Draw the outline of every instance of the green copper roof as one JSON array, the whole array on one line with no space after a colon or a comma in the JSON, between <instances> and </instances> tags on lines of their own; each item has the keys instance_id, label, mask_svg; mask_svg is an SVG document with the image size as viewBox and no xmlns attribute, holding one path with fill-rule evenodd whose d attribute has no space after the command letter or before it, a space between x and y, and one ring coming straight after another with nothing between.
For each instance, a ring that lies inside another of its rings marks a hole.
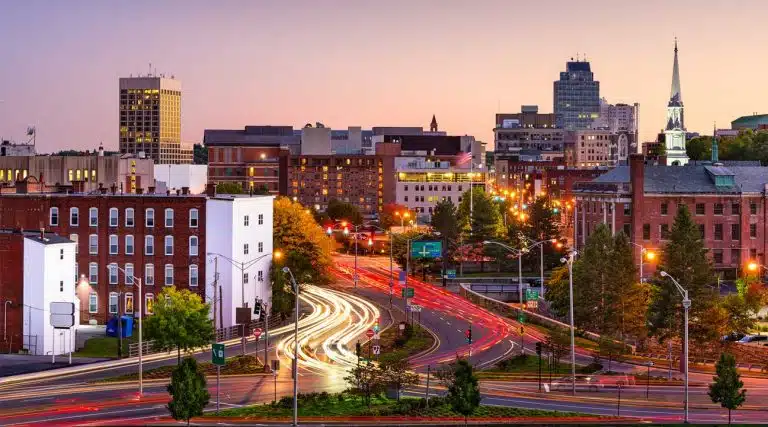
<instances>
[{"instance_id":1,"label":"green copper roof","mask_svg":"<svg viewBox=\"0 0 768 427\"><path fill-rule=\"evenodd\" d=\"M768 114L759 114L761 115L756 115L742 116L731 122L732 128L741 127L746 127L755 128L762 124L768 124Z\"/></svg>"}]
</instances>

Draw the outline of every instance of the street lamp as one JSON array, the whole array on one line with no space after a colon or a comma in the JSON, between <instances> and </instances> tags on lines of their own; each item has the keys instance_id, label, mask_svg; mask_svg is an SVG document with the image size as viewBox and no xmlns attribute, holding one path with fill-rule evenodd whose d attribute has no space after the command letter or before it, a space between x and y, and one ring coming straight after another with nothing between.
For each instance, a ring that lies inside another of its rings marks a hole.
<instances>
[{"instance_id":1,"label":"street lamp","mask_svg":"<svg viewBox=\"0 0 768 427\"><path fill-rule=\"evenodd\" d=\"M561 258L561 262L567 263L569 270L569 305L570 309L569 312L571 343L571 364L572 394L575 395L575 339L574 316L573 289L573 264L578 251L572 250L569 254L567 258Z\"/></svg>"},{"instance_id":2,"label":"street lamp","mask_svg":"<svg viewBox=\"0 0 768 427\"><path fill-rule=\"evenodd\" d=\"M527 246L517 249L511 247L498 241L483 241L484 246L494 244L502 247L513 253L518 254L518 281L519 301L521 305L521 310L523 310L522 278L522 255L528 252L537 246L540 246L540 278L542 289L541 297L544 298L544 268L543 264L544 256L543 249L545 243L552 243L557 247L558 243L561 248L563 244L559 244L556 239L548 239L534 242Z\"/></svg>"},{"instance_id":3,"label":"street lamp","mask_svg":"<svg viewBox=\"0 0 768 427\"><path fill-rule=\"evenodd\" d=\"M299 287L292 272L288 266L282 268L283 273L289 274L295 295L295 315L294 332L295 336L294 353L294 357L293 378L294 382L293 389L293 426L298 427L297 393L298 395L298 352L299 345L298 336L299 312Z\"/></svg>"},{"instance_id":4,"label":"street lamp","mask_svg":"<svg viewBox=\"0 0 768 427\"><path fill-rule=\"evenodd\" d=\"M629 242L630 244L635 246L640 249L640 253L639 272L640 282L643 283L643 268L644 260L646 259L649 261L654 261L656 257L656 253L654 251L634 242Z\"/></svg>"},{"instance_id":5,"label":"street lamp","mask_svg":"<svg viewBox=\"0 0 768 427\"><path fill-rule=\"evenodd\" d=\"M688 291L679 284L677 280L664 271L660 271L660 276L669 278L674 283L678 291L683 297L682 303L684 310L684 372L685 376L684 381L685 394L684 401L684 422L688 424L688 412L689 408L688 389L689 385L688 362L688 317L689 309L691 305L691 301L688 296Z\"/></svg>"},{"instance_id":6,"label":"street lamp","mask_svg":"<svg viewBox=\"0 0 768 427\"><path fill-rule=\"evenodd\" d=\"M142 320L142 306L143 302L142 283L142 279L129 274L122 268L115 264L110 265L106 266L109 271L111 267L113 267L120 271L122 271L126 276L131 278L132 285L137 287L138 299L138 305L136 300L134 300L134 306L138 308L138 343L139 351L138 349L139 369L139 396L143 396L143 355ZM121 325L122 320L118 315L118 325ZM121 302L118 296L118 314Z\"/></svg>"}]
</instances>

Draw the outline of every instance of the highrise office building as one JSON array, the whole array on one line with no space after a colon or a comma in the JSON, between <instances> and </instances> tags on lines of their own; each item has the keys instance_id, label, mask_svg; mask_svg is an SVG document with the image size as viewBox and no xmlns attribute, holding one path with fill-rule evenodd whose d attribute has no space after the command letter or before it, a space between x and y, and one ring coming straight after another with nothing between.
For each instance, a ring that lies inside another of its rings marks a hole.
<instances>
[{"instance_id":1,"label":"highrise office building","mask_svg":"<svg viewBox=\"0 0 768 427\"><path fill-rule=\"evenodd\" d=\"M599 118L600 110L599 82L595 81L589 62L576 60L567 62L566 71L560 73L560 79L554 82L554 111L556 118L556 126L567 130L584 129L590 128L593 120Z\"/></svg>"},{"instance_id":2,"label":"highrise office building","mask_svg":"<svg viewBox=\"0 0 768 427\"><path fill-rule=\"evenodd\" d=\"M119 147L121 153L142 154L158 163L169 164L192 163L192 147L181 144L181 82L173 78L149 75L119 79L119 103L120 107L119 130Z\"/></svg>"}]
</instances>

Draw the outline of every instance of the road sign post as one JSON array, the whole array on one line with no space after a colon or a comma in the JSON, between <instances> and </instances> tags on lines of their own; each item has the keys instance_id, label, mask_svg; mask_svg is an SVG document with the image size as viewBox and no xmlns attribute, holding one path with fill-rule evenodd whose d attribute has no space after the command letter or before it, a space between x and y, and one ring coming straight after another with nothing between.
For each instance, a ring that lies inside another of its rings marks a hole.
<instances>
[{"instance_id":1,"label":"road sign post","mask_svg":"<svg viewBox=\"0 0 768 427\"><path fill-rule=\"evenodd\" d=\"M216 390L217 388L216 397L216 410L218 415L220 408L220 369L223 364L224 366L226 362L225 355L225 344L214 343L212 346L212 363L217 366L217 377L216 384L217 382Z\"/></svg>"}]
</instances>

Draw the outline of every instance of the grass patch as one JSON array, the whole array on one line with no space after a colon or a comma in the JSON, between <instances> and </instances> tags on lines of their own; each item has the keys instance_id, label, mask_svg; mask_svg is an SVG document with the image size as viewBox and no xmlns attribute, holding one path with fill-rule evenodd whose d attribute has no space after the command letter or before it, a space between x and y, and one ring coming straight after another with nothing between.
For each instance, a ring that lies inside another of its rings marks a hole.
<instances>
[{"instance_id":1,"label":"grass patch","mask_svg":"<svg viewBox=\"0 0 768 427\"><path fill-rule=\"evenodd\" d=\"M369 406L360 398L349 395L345 393L332 394L322 393L299 394L298 405L298 416L303 417L364 416L375 416L379 417L394 416L438 417L462 417L454 411L444 398L431 397L428 409L424 398L404 398L399 402L379 396L373 397ZM232 408L221 411L218 416L225 417L254 418L287 418L292 416L292 397L284 397L278 402L239 408ZM488 417L492 418L509 417L582 417L586 414L571 412L548 411L494 406L481 406L474 412L473 417ZM216 414L208 414L207 417L216 417Z\"/></svg>"},{"instance_id":2,"label":"grass patch","mask_svg":"<svg viewBox=\"0 0 768 427\"><path fill-rule=\"evenodd\" d=\"M251 355L238 356L227 358L226 365L221 367L221 375L255 374L263 372L263 367L256 357ZM169 365L147 370L143 372L143 379L163 379L170 378L176 365ZM138 373L133 373L104 379L96 382L108 382L129 381L138 379ZM217 371L216 366L209 362L199 362L198 366L207 376L215 375Z\"/></svg>"},{"instance_id":3,"label":"grass patch","mask_svg":"<svg viewBox=\"0 0 768 427\"><path fill-rule=\"evenodd\" d=\"M477 372L478 379L491 379L498 378L500 374L514 373L527 374L538 374L539 364L539 358L531 355L519 355L510 359L504 360L496 364L495 368ZM592 364L584 366L577 366L577 374L590 374L601 369L601 364ZM570 365L566 363L559 363L552 371L552 375L570 375ZM542 376L548 377L550 372L546 357L541 360L541 368Z\"/></svg>"},{"instance_id":4,"label":"grass patch","mask_svg":"<svg viewBox=\"0 0 768 427\"><path fill-rule=\"evenodd\" d=\"M431 347L434 343L434 337L425 330L417 325L413 327L407 324L404 333L400 332L397 324L381 333L381 338L379 343L381 347L381 354L378 360L395 360L404 359L419 353ZM367 348L363 351L367 356Z\"/></svg>"},{"instance_id":5,"label":"grass patch","mask_svg":"<svg viewBox=\"0 0 768 427\"><path fill-rule=\"evenodd\" d=\"M73 353L73 357L115 358L117 358L118 337L105 337L95 337L87 340L83 348ZM128 354L129 343L137 342L137 337L123 338L122 356L127 358Z\"/></svg>"}]
</instances>

